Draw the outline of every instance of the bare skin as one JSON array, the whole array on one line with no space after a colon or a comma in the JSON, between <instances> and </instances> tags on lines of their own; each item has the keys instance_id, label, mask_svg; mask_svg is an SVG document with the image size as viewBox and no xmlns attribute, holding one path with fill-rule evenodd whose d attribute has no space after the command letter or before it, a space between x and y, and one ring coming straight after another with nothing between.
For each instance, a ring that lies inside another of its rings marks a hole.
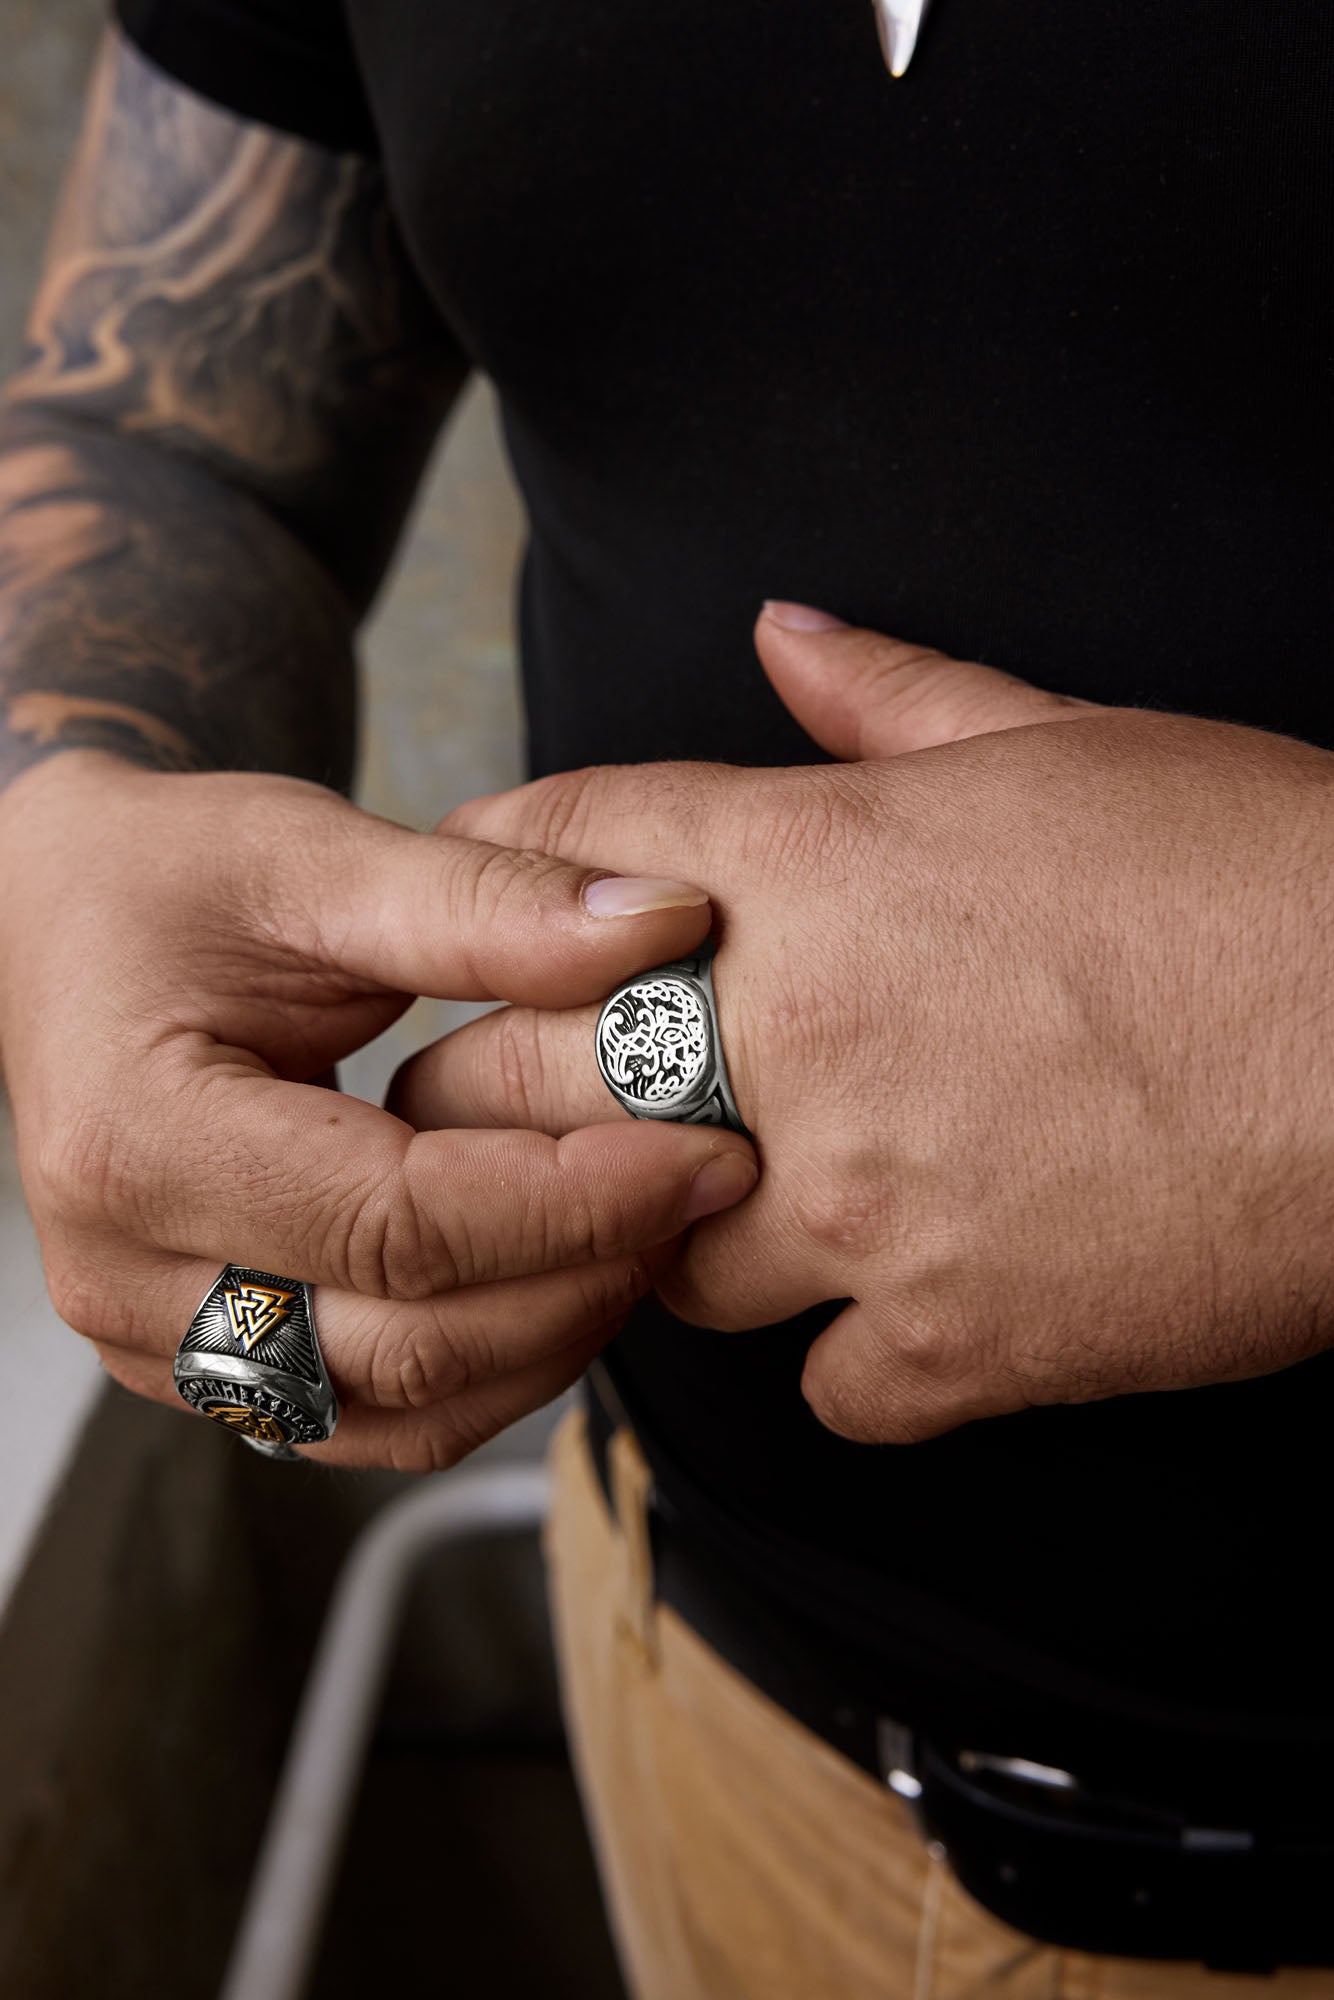
<instances>
[{"instance_id":1,"label":"bare skin","mask_svg":"<svg viewBox=\"0 0 1334 2000\"><path fill-rule=\"evenodd\" d=\"M988 668L785 606L758 619L756 646L774 688L837 765L774 771L685 764L576 771L458 809L448 829L626 867L671 869L687 856L715 897L724 933L714 975L736 1099L766 1166L754 1200L698 1230L659 1288L680 1316L712 1328L760 1327L827 1300L850 1300L808 1352L803 1390L828 1427L861 1442L908 1442L1022 1407L1237 1380L1289 1366L1334 1341L1334 1066L1329 1021L1334 755L1280 736L1197 719L1077 704ZM507 1010L472 1023L411 1062L391 1101L412 1122L526 1120L555 1135L578 1127L600 1088L584 1060L593 1011Z\"/></svg>"},{"instance_id":2,"label":"bare skin","mask_svg":"<svg viewBox=\"0 0 1334 2000\"><path fill-rule=\"evenodd\" d=\"M0 457L0 1038L26 1187L57 1307L128 1387L171 1402L170 1355L222 1260L314 1282L325 1352L347 1414L323 1458L424 1468L447 1463L570 1382L618 1323L687 1222L742 1197L756 1174L749 1148L728 1134L597 1124L558 1142L534 1131L418 1133L396 1116L318 1087L331 1065L383 1029L415 993L571 1006L698 942L710 923L704 891L662 879L607 892L605 872L472 840L419 835L356 811L343 797L355 753L354 626L377 586L430 444L465 370L407 264L376 168L246 125L176 87L109 36L31 322L29 361L7 389Z\"/></svg>"},{"instance_id":3,"label":"bare skin","mask_svg":"<svg viewBox=\"0 0 1334 2000\"><path fill-rule=\"evenodd\" d=\"M71 746L104 748L156 768L252 766L346 784L354 751L353 627L381 577L426 454L467 367L422 296L392 223L378 169L248 125L192 97L111 37L92 81L86 121L30 317L28 362L7 388L0 476L0 776Z\"/></svg>"}]
</instances>

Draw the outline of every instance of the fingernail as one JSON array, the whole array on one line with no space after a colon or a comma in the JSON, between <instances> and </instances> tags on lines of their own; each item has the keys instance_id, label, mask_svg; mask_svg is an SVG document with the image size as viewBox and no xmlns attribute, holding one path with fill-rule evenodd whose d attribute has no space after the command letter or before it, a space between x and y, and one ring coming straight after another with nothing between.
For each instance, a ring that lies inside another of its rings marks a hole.
<instances>
[{"instance_id":1,"label":"fingernail","mask_svg":"<svg viewBox=\"0 0 1334 2000\"><path fill-rule=\"evenodd\" d=\"M764 614L783 629L799 632L814 633L846 628L844 621L821 609L793 602L768 600L762 606Z\"/></svg>"},{"instance_id":2,"label":"fingernail","mask_svg":"<svg viewBox=\"0 0 1334 2000\"><path fill-rule=\"evenodd\" d=\"M757 1178L758 1167L750 1155L735 1150L708 1161L696 1174L688 1192L685 1213L686 1221L694 1221L734 1205L750 1192Z\"/></svg>"},{"instance_id":3,"label":"fingernail","mask_svg":"<svg viewBox=\"0 0 1334 2000\"><path fill-rule=\"evenodd\" d=\"M700 907L709 901L708 893L701 888L668 879L613 876L600 877L585 884L582 900L588 913L597 918L623 917L667 909Z\"/></svg>"}]
</instances>

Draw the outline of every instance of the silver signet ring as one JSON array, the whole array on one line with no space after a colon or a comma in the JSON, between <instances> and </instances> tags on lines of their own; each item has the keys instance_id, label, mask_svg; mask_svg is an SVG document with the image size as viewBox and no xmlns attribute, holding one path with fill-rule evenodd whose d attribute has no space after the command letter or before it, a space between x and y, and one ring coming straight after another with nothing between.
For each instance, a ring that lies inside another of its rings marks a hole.
<instances>
[{"instance_id":1,"label":"silver signet ring","mask_svg":"<svg viewBox=\"0 0 1334 2000\"><path fill-rule=\"evenodd\" d=\"M723 1054L710 968L717 947L709 942L692 958L667 964L626 981L607 999L596 1026L596 1057L600 1073L615 1099L636 1118L721 1125L750 1138L735 1104Z\"/></svg>"}]
</instances>

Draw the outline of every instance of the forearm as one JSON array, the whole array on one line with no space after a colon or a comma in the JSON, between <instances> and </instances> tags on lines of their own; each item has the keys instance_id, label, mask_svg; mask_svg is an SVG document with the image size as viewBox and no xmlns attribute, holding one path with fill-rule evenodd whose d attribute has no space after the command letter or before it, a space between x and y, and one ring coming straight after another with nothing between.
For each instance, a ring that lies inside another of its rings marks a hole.
<instances>
[{"instance_id":1,"label":"forearm","mask_svg":"<svg viewBox=\"0 0 1334 2000\"><path fill-rule=\"evenodd\" d=\"M353 629L382 577L425 457L467 364L423 295L397 232L378 165L288 139L201 102L110 35L93 79L85 125L30 316L26 363L5 389L0 431L0 784L58 750L92 746L159 767L259 767L347 784L354 737Z\"/></svg>"},{"instance_id":2,"label":"forearm","mask_svg":"<svg viewBox=\"0 0 1334 2000\"><path fill-rule=\"evenodd\" d=\"M346 788L353 758L355 696L352 609L325 568L260 504L185 457L51 413L17 408L0 420L0 788L42 759L72 748L98 748L159 769L246 768L281 771Z\"/></svg>"}]
</instances>

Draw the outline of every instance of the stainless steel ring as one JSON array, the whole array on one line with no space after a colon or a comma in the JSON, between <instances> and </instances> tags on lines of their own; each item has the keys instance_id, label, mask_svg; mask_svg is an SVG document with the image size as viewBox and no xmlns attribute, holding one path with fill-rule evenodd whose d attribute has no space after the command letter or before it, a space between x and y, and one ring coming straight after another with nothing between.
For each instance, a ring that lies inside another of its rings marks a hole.
<instances>
[{"instance_id":1,"label":"stainless steel ring","mask_svg":"<svg viewBox=\"0 0 1334 2000\"><path fill-rule=\"evenodd\" d=\"M272 1458L295 1459L293 1445L319 1443L332 1436L338 1421L338 1405L318 1343L310 1287L305 1283L229 1263L209 1290L176 1352L173 1373L178 1392L192 1408L226 1426L253 1448Z\"/></svg>"},{"instance_id":2,"label":"stainless steel ring","mask_svg":"<svg viewBox=\"0 0 1334 2000\"><path fill-rule=\"evenodd\" d=\"M749 1137L734 1100L723 1053L710 967L717 948L709 942L693 958L672 962L628 980L613 993L601 1011L594 1036L599 1073L618 1102L636 1118L721 1125Z\"/></svg>"}]
</instances>

